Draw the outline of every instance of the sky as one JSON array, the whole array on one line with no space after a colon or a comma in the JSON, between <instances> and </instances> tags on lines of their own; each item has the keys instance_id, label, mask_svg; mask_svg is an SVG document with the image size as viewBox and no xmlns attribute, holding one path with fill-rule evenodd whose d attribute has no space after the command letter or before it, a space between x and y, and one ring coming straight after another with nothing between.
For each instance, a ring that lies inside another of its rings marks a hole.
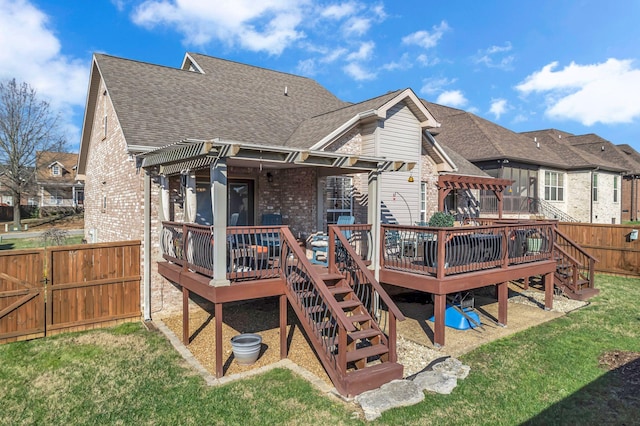
<instances>
[{"instance_id":1,"label":"sky","mask_svg":"<svg viewBox=\"0 0 640 426\"><path fill-rule=\"evenodd\" d=\"M517 132L554 128L579 135L594 133L616 144L628 144L640 151L640 1L634 0L522 0L464 1L394 0L378 1L257 0L0 0L0 82L12 79L30 84L58 115L72 151L78 149L93 53L101 53L161 65L179 68L186 52L194 52L313 78L343 101L358 102L398 89L410 88L425 100L465 110Z\"/></svg>"}]
</instances>

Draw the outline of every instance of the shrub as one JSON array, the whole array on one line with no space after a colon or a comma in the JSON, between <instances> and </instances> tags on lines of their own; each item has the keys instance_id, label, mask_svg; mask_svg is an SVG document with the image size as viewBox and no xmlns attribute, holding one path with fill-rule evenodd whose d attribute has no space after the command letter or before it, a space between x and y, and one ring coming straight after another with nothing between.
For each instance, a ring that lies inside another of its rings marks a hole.
<instances>
[{"instance_id":1,"label":"shrub","mask_svg":"<svg viewBox=\"0 0 640 426\"><path fill-rule=\"evenodd\" d=\"M431 217L429 221L429 226L434 227L452 227L454 224L455 216L447 212L435 212Z\"/></svg>"}]
</instances>

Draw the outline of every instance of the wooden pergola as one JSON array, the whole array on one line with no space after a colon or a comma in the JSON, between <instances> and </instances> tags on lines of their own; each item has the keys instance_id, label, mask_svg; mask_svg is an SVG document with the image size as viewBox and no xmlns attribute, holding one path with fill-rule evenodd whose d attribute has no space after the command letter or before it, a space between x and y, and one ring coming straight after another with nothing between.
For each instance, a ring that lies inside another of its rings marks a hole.
<instances>
[{"instance_id":1,"label":"wooden pergola","mask_svg":"<svg viewBox=\"0 0 640 426\"><path fill-rule=\"evenodd\" d=\"M493 191L498 201L498 217L502 219L503 209L503 191L508 187L512 185L514 181L512 180L487 177L460 175L455 175L440 175L438 181L438 210L441 211L444 209L444 202L447 195L453 190L469 190L473 189L484 190L489 190Z\"/></svg>"}]
</instances>

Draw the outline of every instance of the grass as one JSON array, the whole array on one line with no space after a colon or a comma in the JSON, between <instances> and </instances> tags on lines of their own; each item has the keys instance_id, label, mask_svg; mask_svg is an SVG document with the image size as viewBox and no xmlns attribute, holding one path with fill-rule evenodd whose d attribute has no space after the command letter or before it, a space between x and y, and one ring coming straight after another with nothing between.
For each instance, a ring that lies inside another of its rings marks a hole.
<instances>
[{"instance_id":1,"label":"grass","mask_svg":"<svg viewBox=\"0 0 640 426\"><path fill-rule=\"evenodd\" d=\"M0 424L310 424L363 424L353 417L355 407L320 395L311 385L287 370L280 369L220 387L207 387L202 379L193 373L160 334L145 331L139 324L127 324L113 329L56 336L49 338L0 346ZM506 424L635 424L640 407L640 383L624 388L620 376L601 367L599 360L604 353L615 350L640 352L640 315L637 301L640 297L640 280L600 275L596 281L602 293L587 307L560 318L484 346L460 358L471 367L471 374L449 395L427 394L425 401L417 405L388 411L375 423L386 424Z\"/></svg>"},{"instance_id":2,"label":"grass","mask_svg":"<svg viewBox=\"0 0 640 426\"><path fill-rule=\"evenodd\" d=\"M0 241L0 250L11 250L16 249L37 248L45 246L41 238L16 238L12 239L3 237ZM80 244L84 238L81 234L76 236L70 236L65 239L65 245L69 245Z\"/></svg>"}]
</instances>

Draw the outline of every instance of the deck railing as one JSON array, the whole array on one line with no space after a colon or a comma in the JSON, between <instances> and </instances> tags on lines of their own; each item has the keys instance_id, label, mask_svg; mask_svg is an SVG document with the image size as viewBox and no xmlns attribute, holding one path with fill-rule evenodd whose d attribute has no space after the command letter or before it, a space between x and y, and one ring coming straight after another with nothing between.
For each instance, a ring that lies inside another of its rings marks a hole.
<instances>
[{"instance_id":1,"label":"deck railing","mask_svg":"<svg viewBox=\"0 0 640 426\"><path fill-rule=\"evenodd\" d=\"M395 343L396 339L396 320L404 320L405 318L399 309L384 290L374 276L372 271L367 268L367 262L353 245L352 240L348 238L349 234L344 231L355 225L330 225L329 230L329 242L335 241L335 257L330 257L329 270L334 270L344 274L346 281L353 290L356 296L366 309L380 330L386 331L388 336L387 343L389 347L390 361L395 362L397 358ZM329 253L333 252L330 245ZM366 229L370 231L370 226Z\"/></svg>"},{"instance_id":2,"label":"deck railing","mask_svg":"<svg viewBox=\"0 0 640 426\"><path fill-rule=\"evenodd\" d=\"M558 269L555 276L564 284L577 287L581 281L585 281L588 288L594 288L594 272L596 259L579 246L572 241L563 233L559 230L556 230L556 238L555 242L556 248L556 254L558 265ZM579 291L581 288L571 288L575 291ZM571 274L563 278L562 274Z\"/></svg>"},{"instance_id":3,"label":"deck railing","mask_svg":"<svg viewBox=\"0 0 640 426\"><path fill-rule=\"evenodd\" d=\"M482 226L468 226L453 228L443 228L391 225L382 225L382 267L384 268L443 278L447 275L472 272L494 268L507 268L512 265L552 259L555 222L526 222L494 221L492 225L485 221Z\"/></svg>"},{"instance_id":4,"label":"deck railing","mask_svg":"<svg viewBox=\"0 0 640 426\"><path fill-rule=\"evenodd\" d=\"M279 266L281 255L282 233L283 226L259 226L255 227L228 227L225 244L227 251L227 278L231 281L237 281L260 278L271 278L280 276ZM214 263L214 250L213 227L201 225L173 222L162 222L161 247L163 258L186 269L200 273L206 276L213 277Z\"/></svg>"}]
</instances>

